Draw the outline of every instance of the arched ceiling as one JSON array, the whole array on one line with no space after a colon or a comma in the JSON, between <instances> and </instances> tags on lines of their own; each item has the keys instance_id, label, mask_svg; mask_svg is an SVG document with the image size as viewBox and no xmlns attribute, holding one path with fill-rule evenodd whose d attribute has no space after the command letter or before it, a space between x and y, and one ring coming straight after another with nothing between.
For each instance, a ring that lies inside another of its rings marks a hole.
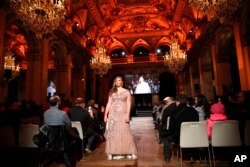
<instances>
[{"instance_id":1,"label":"arched ceiling","mask_svg":"<svg viewBox=\"0 0 250 167\"><path fill-rule=\"evenodd\" d=\"M90 40L95 42L103 41L106 45L108 51L110 52L116 48L123 48L129 53L138 45L149 45L152 53L158 45L169 44L170 39L175 35L178 39L181 48L187 51L191 48L194 41L198 38L207 22L205 20L204 16L195 9L188 6L188 0L101 0L97 1L89 0L82 1L76 0L67 1L67 14L72 16L72 20L77 18L79 23L82 24L80 28L84 35L80 37L85 39L86 41ZM86 10L89 12L81 12ZM141 43L137 41L143 41Z\"/></svg>"},{"instance_id":2,"label":"arched ceiling","mask_svg":"<svg viewBox=\"0 0 250 167\"><path fill-rule=\"evenodd\" d=\"M159 45L170 45L170 40L173 36L177 36L180 46L180 48L186 51L191 49L196 39L197 40L207 24L206 17L194 8L189 7L188 0L83 0L66 0L65 3L65 17L66 19L62 26L74 40L78 40L79 45L89 50L89 53L94 53L95 48L95 43L102 41L106 44L106 49L110 54L114 49L121 48L129 55L133 54L133 50L140 46L145 46L153 54Z\"/></svg>"}]
</instances>

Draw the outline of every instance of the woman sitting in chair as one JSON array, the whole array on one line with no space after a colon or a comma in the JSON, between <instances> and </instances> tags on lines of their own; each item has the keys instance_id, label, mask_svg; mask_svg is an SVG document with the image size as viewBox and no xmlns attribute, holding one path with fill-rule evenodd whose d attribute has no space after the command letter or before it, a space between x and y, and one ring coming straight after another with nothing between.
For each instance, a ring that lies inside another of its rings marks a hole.
<instances>
[{"instance_id":1,"label":"woman sitting in chair","mask_svg":"<svg viewBox=\"0 0 250 167\"><path fill-rule=\"evenodd\" d=\"M213 123L216 121L223 121L228 119L226 115L225 114L225 107L220 101L212 105L210 110L211 112L210 117L207 121L207 132L209 140L211 140L211 138Z\"/></svg>"}]
</instances>

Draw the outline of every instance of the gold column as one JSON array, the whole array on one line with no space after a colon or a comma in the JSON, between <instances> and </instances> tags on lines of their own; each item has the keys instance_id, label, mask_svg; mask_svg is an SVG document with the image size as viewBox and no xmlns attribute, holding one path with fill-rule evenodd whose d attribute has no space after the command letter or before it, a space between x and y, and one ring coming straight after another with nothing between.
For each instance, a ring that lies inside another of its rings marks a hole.
<instances>
[{"instance_id":1,"label":"gold column","mask_svg":"<svg viewBox=\"0 0 250 167\"><path fill-rule=\"evenodd\" d=\"M62 65L58 64L58 66L61 66L56 68L60 70L58 72L57 70L56 76L57 80L56 78L56 88L57 94L61 95L64 100L70 98L70 92L71 86L70 88L71 82L71 73L70 62L69 65ZM68 59L67 62L69 61Z\"/></svg>"},{"instance_id":2,"label":"gold column","mask_svg":"<svg viewBox=\"0 0 250 167\"><path fill-rule=\"evenodd\" d=\"M6 94L5 85L8 84L4 81L3 77L4 73L4 67L3 69L4 63L4 40L5 24L5 16L6 18L5 11L4 13L1 9L0 12L0 92L3 92L1 93L0 94L0 102L4 102L6 100L5 98Z\"/></svg>"},{"instance_id":3,"label":"gold column","mask_svg":"<svg viewBox=\"0 0 250 167\"><path fill-rule=\"evenodd\" d=\"M217 95L222 94L222 90L220 86L221 84L221 83L218 72L217 68L216 55L216 48L214 44L211 46L212 60L214 74L215 86L215 90Z\"/></svg>"},{"instance_id":4,"label":"gold column","mask_svg":"<svg viewBox=\"0 0 250 167\"><path fill-rule=\"evenodd\" d=\"M90 71L92 71L90 75L91 75L91 81L90 82L91 86L90 84L91 89L90 93L91 91L91 95L89 97L92 99L96 99L96 91L98 91L97 88L96 80L97 81L96 77L100 77L98 74L97 76L93 70Z\"/></svg>"},{"instance_id":5,"label":"gold column","mask_svg":"<svg viewBox=\"0 0 250 167\"><path fill-rule=\"evenodd\" d=\"M46 40L39 40L38 43L39 44L38 49L33 48L33 50L29 50L27 54L28 60L27 65L28 63L27 70L27 76L26 85L27 99L31 99L35 101L39 104L40 103L44 103L46 102L46 98L48 78L48 56L49 48L48 41Z\"/></svg>"},{"instance_id":6,"label":"gold column","mask_svg":"<svg viewBox=\"0 0 250 167\"><path fill-rule=\"evenodd\" d=\"M248 59L247 55L244 55L244 54L241 41L240 27L239 23L236 22L234 25L234 31L235 43L237 55L238 62L238 66L240 79L241 91L250 90L250 80L249 75L246 74L250 72L247 72L247 65L249 68L249 59ZM248 67L248 71L249 69Z\"/></svg>"},{"instance_id":7,"label":"gold column","mask_svg":"<svg viewBox=\"0 0 250 167\"><path fill-rule=\"evenodd\" d=\"M194 67L190 66L189 70L190 84L191 96L194 97L195 97L194 83L192 73L193 70L191 69Z\"/></svg>"},{"instance_id":8,"label":"gold column","mask_svg":"<svg viewBox=\"0 0 250 167\"><path fill-rule=\"evenodd\" d=\"M184 78L185 73L183 72L182 72L175 76L177 83L177 96L181 94L184 94L185 92L185 76Z\"/></svg>"},{"instance_id":9,"label":"gold column","mask_svg":"<svg viewBox=\"0 0 250 167\"><path fill-rule=\"evenodd\" d=\"M86 99L85 95L86 75L86 66L83 65L81 68L73 68L71 83L72 82L71 86L72 84L72 90L70 91L73 91L73 97L71 98L75 99L77 97L82 97L85 101Z\"/></svg>"},{"instance_id":10,"label":"gold column","mask_svg":"<svg viewBox=\"0 0 250 167\"><path fill-rule=\"evenodd\" d=\"M198 59L198 66L199 78L200 90L203 95L205 92L204 84L204 80L202 68L202 59L200 56Z\"/></svg>"},{"instance_id":11,"label":"gold column","mask_svg":"<svg viewBox=\"0 0 250 167\"><path fill-rule=\"evenodd\" d=\"M245 62L244 60L245 64L246 63L245 67L246 71L245 69L246 73L247 81L248 88L246 89L250 90L250 46L244 46L243 50L244 52L245 57L244 55Z\"/></svg>"}]
</instances>

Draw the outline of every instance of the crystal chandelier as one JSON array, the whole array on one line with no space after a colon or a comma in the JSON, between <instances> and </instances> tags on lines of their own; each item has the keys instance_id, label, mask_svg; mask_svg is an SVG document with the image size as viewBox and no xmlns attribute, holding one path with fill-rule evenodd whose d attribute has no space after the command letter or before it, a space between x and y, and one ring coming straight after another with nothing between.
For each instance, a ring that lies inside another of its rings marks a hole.
<instances>
[{"instance_id":1,"label":"crystal chandelier","mask_svg":"<svg viewBox=\"0 0 250 167\"><path fill-rule=\"evenodd\" d=\"M179 49L178 40L179 39L175 38L176 37L172 38L169 53L167 51L166 55L163 56L164 60L164 64L167 66L168 66L170 72L174 74L178 74L179 72L183 70L184 66L185 65L187 61L187 57L185 52Z\"/></svg>"},{"instance_id":2,"label":"crystal chandelier","mask_svg":"<svg viewBox=\"0 0 250 167\"><path fill-rule=\"evenodd\" d=\"M195 7L200 11L204 12L205 15L211 20L215 19L219 19L221 21L219 22L224 22L226 18L230 18L235 12L239 7L241 7L243 0L189 0L189 4L191 7Z\"/></svg>"},{"instance_id":3,"label":"crystal chandelier","mask_svg":"<svg viewBox=\"0 0 250 167\"><path fill-rule=\"evenodd\" d=\"M37 38L42 39L43 35L47 35L52 32L58 27L60 23L64 18L64 0L10 0L10 5L11 7L16 13L24 22L28 28L35 32Z\"/></svg>"},{"instance_id":4,"label":"crystal chandelier","mask_svg":"<svg viewBox=\"0 0 250 167\"><path fill-rule=\"evenodd\" d=\"M20 71L20 67L19 65L15 65L15 58L13 57L13 53L9 52L8 52L6 56L4 58L4 69L7 73L7 71L11 72L10 76L8 77L13 78L14 78L19 75Z\"/></svg>"},{"instance_id":5,"label":"crystal chandelier","mask_svg":"<svg viewBox=\"0 0 250 167\"><path fill-rule=\"evenodd\" d=\"M98 43L97 45L96 54L94 58L93 56L91 60L90 61L90 66L96 73L97 74L101 76L101 77L106 74L107 74L108 70L112 67L111 61L109 56L106 55L106 50L105 52L104 44L102 43Z\"/></svg>"}]
</instances>

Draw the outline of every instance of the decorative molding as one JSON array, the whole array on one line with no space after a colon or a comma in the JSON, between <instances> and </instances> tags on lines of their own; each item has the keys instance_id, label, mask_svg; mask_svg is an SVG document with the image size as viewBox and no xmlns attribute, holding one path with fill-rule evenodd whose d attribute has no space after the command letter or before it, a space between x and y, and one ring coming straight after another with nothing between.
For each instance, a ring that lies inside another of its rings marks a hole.
<instances>
[{"instance_id":1,"label":"decorative molding","mask_svg":"<svg viewBox=\"0 0 250 167\"><path fill-rule=\"evenodd\" d=\"M173 22L179 22L182 16L182 12L183 13L185 7L188 0L178 0L178 3L176 8L175 13L173 17Z\"/></svg>"},{"instance_id":2,"label":"decorative molding","mask_svg":"<svg viewBox=\"0 0 250 167\"><path fill-rule=\"evenodd\" d=\"M92 15L96 21L99 27L101 28L105 27L105 23L101 16L101 14L100 14L98 9L97 9L96 5L93 0L86 0L85 3L87 6Z\"/></svg>"}]
</instances>

